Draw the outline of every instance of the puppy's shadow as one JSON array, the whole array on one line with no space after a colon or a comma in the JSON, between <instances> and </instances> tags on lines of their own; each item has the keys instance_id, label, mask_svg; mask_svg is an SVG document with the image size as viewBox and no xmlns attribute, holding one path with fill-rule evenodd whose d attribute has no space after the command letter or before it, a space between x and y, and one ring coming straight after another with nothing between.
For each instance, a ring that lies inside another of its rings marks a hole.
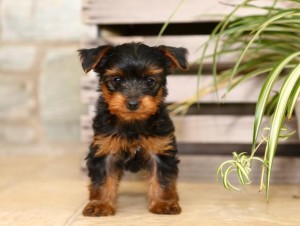
<instances>
[{"instance_id":1,"label":"puppy's shadow","mask_svg":"<svg viewBox=\"0 0 300 226\"><path fill-rule=\"evenodd\" d=\"M123 178L120 183L119 193L119 197L137 197L135 198L142 197L146 197L147 193L147 185L145 173L141 172L137 173L134 173L126 172Z\"/></svg>"},{"instance_id":2,"label":"puppy's shadow","mask_svg":"<svg viewBox=\"0 0 300 226\"><path fill-rule=\"evenodd\" d=\"M146 195L146 191L142 190L135 190L131 191L120 191L119 193L119 197L145 197Z\"/></svg>"}]
</instances>

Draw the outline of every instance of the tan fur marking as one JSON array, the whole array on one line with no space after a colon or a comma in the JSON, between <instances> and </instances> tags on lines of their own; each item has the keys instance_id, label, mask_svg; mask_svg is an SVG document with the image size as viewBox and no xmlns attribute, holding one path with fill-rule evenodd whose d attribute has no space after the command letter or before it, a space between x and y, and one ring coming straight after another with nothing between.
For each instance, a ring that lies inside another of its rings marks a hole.
<instances>
[{"instance_id":1,"label":"tan fur marking","mask_svg":"<svg viewBox=\"0 0 300 226\"><path fill-rule=\"evenodd\" d=\"M110 113L122 118L123 114L127 112L128 111L126 107L126 99L121 93L117 92L112 94L110 100L109 98L108 102Z\"/></svg>"},{"instance_id":2,"label":"tan fur marking","mask_svg":"<svg viewBox=\"0 0 300 226\"><path fill-rule=\"evenodd\" d=\"M140 147L138 140L129 143L127 139L123 139L119 137L115 136L95 136L94 138L93 145L95 145L99 147L98 152L97 150L96 156L101 156L105 155L110 154L114 155L121 151L126 150L134 154L136 150Z\"/></svg>"},{"instance_id":3,"label":"tan fur marking","mask_svg":"<svg viewBox=\"0 0 300 226\"><path fill-rule=\"evenodd\" d=\"M90 194L90 200L99 200L104 203L109 203L113 205L115 205L116 199L116 194L119 182L118 178L108 174L104 184L102 186L98 187L96 187L92 185L89 186Z\"/></svg>"},{"instance_id":4,"label":"tan fur marking","mask_svg":"<svg viewBox=\"0 0 300 226\"><path fill-rule=\"evenodd\" d=\"M177 60L170 52L165 49L162 49L166 56L170 58L173 64L173 66L172 64L173 68L180 67L178 68L182 68L180 64L179 64Z\"/></svg>"},{"instance_id":5,"label":"tan fur marking","mask_svg":"<svg viewBox=\"0 0 300 226\"><path fill-rule=\"evenodd\" d=\"M157 175L157 167L153 160L153 164L152 168L151 173L148 179L149 184L148 197L149 208L150 212L151 212L159 214L178 214L182 211L178 203L179 200L176 187L176 180L174 179L172 180L168 186L169 187L162 187L159 183Z\"/></svg>"},{"instance_id":6,"label":"tan fur marking","mask_svg":"<svg viewBox=\"0 0 300 226\"><path fill-rule=\"evenodd\" d=\"M117 196L117 191L119 183L120 178L122 173L121 171L117 171L112 167L113 168L109 168L109 172L108 172L103 185L92 185L92 183L89 187L90 195L89 197L90 201L86 206L83 211L83 215L86 216L103 216L114 215L116 210Z\"/></svg>"},{"instance_id":7,"label":"tan fur marking","mask_svg":"<svg viewBox=\"0 0 300 226\"><path fill-rule=\"evenodd\" d=\"M172 134L171 135L162 137L154 137L142 138L142 145L143 149L147 150L151 153L154 154L158 154L162 155L167 153L165 152L174 149L174 148L172 145L172 141L174 137Z\"/></svg>"},{"instance_id":8,"label":"tan fur marking","mask_svg":"<svg viewBox=\"0 0 300 226\"><path fill-rule=\"evenodd\" d=\"M162 73L164 70L161 68L153 67L151 67L147 69L144 74L147 75L151 76L152 75L156 75Z\"/></svg>"},{"instance_id":9,"label":"tan fur marking","mask_svg":"<svg viewBox=\"0 0 300 226\"><path fill-rule=\"evenodd\" d=\"M112 47L113 46L109 46L107 47L102 51L101 52L95 62L92 66L91 69L89 69L86 73L90 70L95 68L99 63L103 57L104 57L108 50L109 51Z\"/></svg>"},{"instance_id":10,"label":"tan fur marking","mask_svg":"<svg viewBox=\"0 0 300 226\"><path fill-rule=\"evenodd\" d=\"M146 119L157 112L159 104L163 101L163 89L161 88L158 92L157 96L153 97L154 96L145 96L140 99L141 104L140 105L139 109L135 111L131 111L126 108L126 99L122 94L117 92L110 95L107 89L103 84L102 89L103 95L106 100L108 103L110 112L115 115L120 119L124 121L146 120L144 119Z\"/></svg>"},{"instance_id":11,"label":"tan fur marking","mask_svg":"<svg viewBox=\"0 0 300 226\"><path fill-rule=\"evenodd\" d=\"M105 75L112 76L124 76L124 75L123 71L118 68L112 68L110 69L106 69L104 73Z\"/></svg>"},{"instance_id":12,"label":"tan fur marking","mask_svg":"<svg viewBox=\"0 0 300 226\"><path fill-rule=\"evenodd\" d=\"M162 190L157 179L156 173L157 175L156 165L157 164L153 163L152 169L150 173L150 175L148 179L149 187L148 193L148 197L149 205L151 205L155 199L162 196Z\"/></svg>"},{"instance_id":13,"label":"tan fur marking","mask_svg":"<svg viewBox=\"0 0 300 226\"><path fill-rule=\"evenodd\" d=\"M101 91L104 98L108 103L111 101L112 96L105 85L103 83L101 86Z\"/></svg>"},{"instance_id":14,"label":"tan fur marking","mask_svg":"<svg viewBox=\"0 0 300 226\"><path fill-rule=\"evenodd\" d=\"M146 137L142 136L138 139L129 142L127 139L115 136L94 136L93 146L98 146L99 148L96 154L97 157L105 155L112 154L113 155L125 150L130 152L133 156L138 148L153 154L168 155L167 151L173 150L172 142L174 138L174 134L169 134L171 135L160 137Z\"/></svg>"}]
</instances>

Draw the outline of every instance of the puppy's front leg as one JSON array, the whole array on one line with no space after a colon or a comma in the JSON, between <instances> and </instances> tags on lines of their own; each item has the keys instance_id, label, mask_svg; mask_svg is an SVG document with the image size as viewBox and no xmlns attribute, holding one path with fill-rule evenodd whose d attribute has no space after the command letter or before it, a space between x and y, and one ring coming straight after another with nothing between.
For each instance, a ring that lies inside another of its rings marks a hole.
<instances>
[{"instance_id":1,"label":"puppy's front leg","mask_svg":"<svg viewBox=\"0 0 300 226\"><path fill-rule=\"evenodd\" d=\"M178 161L175 155L153 155L153 159L150 177L149 180L149 190L148 194L149 202L149 211L153 213L160 214L178 214L181 212L181 208L178 202L179 200L176 188L176 182L178 171L178 166L177 168Z\"/></svg>"},{"instance_id":2,"label":"puppy's front leg","mask_svg":"<svg viewBox=\"0 0 300 226\"><path fill-rule=\"evenodd\" d=\"M110 155L106 155L98 157L93 156L90 153L87 158L87 164L91 181L89 188L90 193L89 196L90 201L84 209L82 214L85 216L103 216L114 215L116 210L117 192L118 185L122 174L122 170L115 164L114 157Z\"/></svg>"}]
</instances>

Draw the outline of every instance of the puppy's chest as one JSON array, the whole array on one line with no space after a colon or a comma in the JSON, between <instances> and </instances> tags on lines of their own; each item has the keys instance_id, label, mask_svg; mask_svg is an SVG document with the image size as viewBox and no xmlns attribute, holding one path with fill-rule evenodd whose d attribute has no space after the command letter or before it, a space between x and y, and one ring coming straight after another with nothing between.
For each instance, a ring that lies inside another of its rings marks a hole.
<instances>
[{"instance_id":1,"label":"puppy's chest","mask_svg":"<svg viewBox=\"0 0 300 226\"><path fill-rule=\"evenodd\" d=\"M110 154L113 155L128 153L130 155L134 156L137 152L141 151L145 152L149 154L162 154L168 151L173 149L174 138L173 134L165 136L151 136L139 135L134 138L130 138L122 136L117 134L111 135L98 135L94 137L93 145L98 146L98 150L95 156L101 156Z\"/></svg>"}]
</instances>

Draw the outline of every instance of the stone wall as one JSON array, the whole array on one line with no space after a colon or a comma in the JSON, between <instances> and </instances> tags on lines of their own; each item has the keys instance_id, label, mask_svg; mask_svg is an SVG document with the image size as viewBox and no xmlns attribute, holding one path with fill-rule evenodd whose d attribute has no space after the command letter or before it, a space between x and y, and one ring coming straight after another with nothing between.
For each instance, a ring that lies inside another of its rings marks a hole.
<instances>
[{"instance_id":1,"label":"stone wall","mask_svg":"<svg viewBox=\"0 0 300 226\"><path fill-rule=\"evenodd\" d=\"M17 148L34 145L41 146L51 143L79 142L79 116L85 110L80 101L79 83L82 72L76 51L79 47L79 43L82 38L95 36L96 28L83 25L81 21L81 0L0 0L0 43L0 148L0 154L4 152L5 147L9 146Z\"/></svg>"}]
</instances>

